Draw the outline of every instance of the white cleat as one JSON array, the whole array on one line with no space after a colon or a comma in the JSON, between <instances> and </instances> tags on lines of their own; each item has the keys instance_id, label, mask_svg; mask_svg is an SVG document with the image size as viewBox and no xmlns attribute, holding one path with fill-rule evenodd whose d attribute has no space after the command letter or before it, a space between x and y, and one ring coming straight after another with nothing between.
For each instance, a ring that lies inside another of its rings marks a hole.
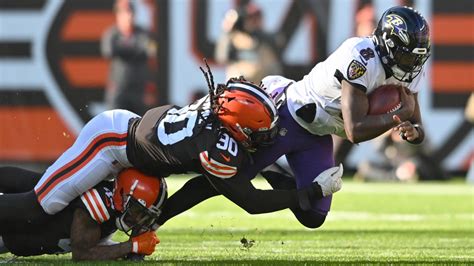
<instances>
[{"instance_id":1,"label":"white cleat","mask_svg":"<svg viewBox=\"0 0 474 266\"><path fill-rule=\"evenodd\" d=\"M328 169L324 171L316 177L313 181L313 183L316 182L320 185L322 192L323 196L325 197L331 195L336 192L340 190L342 186L342 180L341 178L343 174L343 167L342 162L339 166L333 167Z\"/></svg>"}]
</instances>

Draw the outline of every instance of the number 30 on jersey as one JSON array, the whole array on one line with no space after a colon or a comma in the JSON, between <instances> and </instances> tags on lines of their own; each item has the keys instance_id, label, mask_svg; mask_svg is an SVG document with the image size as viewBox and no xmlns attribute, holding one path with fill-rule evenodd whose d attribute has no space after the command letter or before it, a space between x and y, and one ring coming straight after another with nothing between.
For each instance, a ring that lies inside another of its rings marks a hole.
<instances>
[{"instance_id":1,"label":"number 30 on jersey","mask_svg":"<svg viewBox=\"0 0 474 266\"><path fill-rule=\"evenodd\" d=\"M237 142L226 133L222 133L220 138L216 145L217 148L223 150L227 150L232 156L236 156L238 152L238 146Z\"/></svg>"}]
</instances>

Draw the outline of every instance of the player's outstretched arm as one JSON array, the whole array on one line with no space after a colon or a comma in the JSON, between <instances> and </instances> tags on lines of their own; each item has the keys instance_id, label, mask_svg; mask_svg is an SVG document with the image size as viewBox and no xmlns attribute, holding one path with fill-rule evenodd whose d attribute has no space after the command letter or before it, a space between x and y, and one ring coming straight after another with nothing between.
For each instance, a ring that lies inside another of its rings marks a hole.
<instances>
[{"instance_id":1,"label":"player's outstretched arm","mask_svg":"<svg viewBox=\"0 0 474 266\"><path fill-rule=\"evenodd\" d=\"M75 211L71 229L71 239L72 259L77 261L84 260L112 260L125 257L130 252L135 253L149 255L153 252L158 241L154 232L148 232L133 238L126 242L106 246L98 245L100 241L101 232L99 224L92 219L83 209L76 209Z\"/></svg>"},{"instance_id":2,"label":"player's outstretched arm","mask_svg":"<svg viewBox=\"0 0 474 266\"><path fill-rule=\"evenodd\" d=\"M305 210L309 208L302 200L307 198L318 199L324 197L321 187L316 183L304 189L291 189L285 190L277 189L263 190L255 188L248 177L244 175L239 174L227 179L218 178L211 175L206 175L211 184L224 196L252 215L253 214L267 213L289 208L300 208Z\"/></svg>"},{"instance_id":3,"label":"player's outstretched arm","mask_svg":"<svg viewBox=\"0 0 474 266\"><path fill-rule=\"evenodd\" d=\"M174 193L166 200L166 204L164 204L162 211L157 221L160 226L170 219L195 206L203 201L220 194L216 189L212 186L204 175L199 175L187 181L179 190Z\"/></svg>"},{"instance_id":4,"label":"player's outstretched arm","mask_svg":"<svg viewBox=\"0 0 474 266\"><path fill-rule=\"evenodd\" d=\"M352 143L357 143L369 140L374 138L394 127L399 124L393 119L393 115L397 115L403 121L407 121L413 117L416 103L414 95L410 94L403 90L400 93L402 105L402 108L390 114L376 115L367 115L369 104L368 99L364 91L343 80L342 83L341 108L344 121L344 127L348 138Z\"/></svg>"},{"instance_id":5,"label":"player's outstretched arm","mask_svg":"<svg viewBox=\"0 0 474 266\"><path fill-rule=\"evenodd\" d=\"M132 242L126 242L108 246L98 246L101 234L100 225L90 217L91 216L82 209L76 209L74 213L71 229L71 239L72 259L76 261L85 260L112 260L125 257L132 249Z\"/></svg>"}]
</instances>

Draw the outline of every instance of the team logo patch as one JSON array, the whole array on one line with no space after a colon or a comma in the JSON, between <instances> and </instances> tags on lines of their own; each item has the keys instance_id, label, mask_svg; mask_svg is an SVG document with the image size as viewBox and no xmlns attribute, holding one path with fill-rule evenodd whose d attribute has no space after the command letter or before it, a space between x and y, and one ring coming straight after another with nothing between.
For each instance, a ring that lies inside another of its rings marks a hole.
<instances>
[{"instance_id":1,"label":"team logo patch","mask_svg":"<svg viewBox=\"0 0 474 266\"><path fill-rule=\"evenodd\" d=\"M366 68L363 64L356 60L352 60L352 61L349 65L348 69L347 70L347 75L349 80L354 80L363 76L367 69Z\"/></svg>"},{"instance_id":2,"label":"team logo patch","mask_svg":"<svg viewBox=\"0 0 474 266\"><path fill-rule=\"evenodd\" d=\"M408 45L410 41L407 32L407 25L403 18L395 14L391 14L387 15L386 21L392 29L391 33L399 37L399 39L407 45Z\"/></svg>"},{"instance_id":3,"label":"team logo patch","mask_svg":"<svg viewBox=\"0 0 474 266\"><path fill-rule=\"evenodd\" d=\"M286 128L280 128L279 133L280 136L286 136L286 135L288 131Z\"/></svg>"}]
</instances>

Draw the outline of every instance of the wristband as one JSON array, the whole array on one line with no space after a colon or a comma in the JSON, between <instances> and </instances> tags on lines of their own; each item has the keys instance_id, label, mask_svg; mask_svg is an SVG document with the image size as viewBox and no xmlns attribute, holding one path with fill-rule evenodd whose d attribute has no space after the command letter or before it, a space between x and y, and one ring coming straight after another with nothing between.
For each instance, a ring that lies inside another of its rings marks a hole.
<instances>
[{"instance_id":1,"label":"wristband","mask_svg":"<svg viewBox=\"0 0 474 266\"><path fill-rule=\"evenodd\" d=\"M132 244L132 252L134 253L138 253L138 243L137 241L133 241Z\"/></svg>"},{"instance_id":2,"label":"wristband","mask_svg":"<svg viewBox=\"0 0 474 266\"><path fill-rule=\"evenodd\" d=\"M414 124L412 125L418 133L419 135L415 140L411 141L409 141L405 138L403 138L403 139L412 144L420 144L422 141L422 134L421 125L419 124Z\"/></svg>"},{"instance_id":3,"label":"wristband","mask_svg":"<svg viewBox=\"0 0 474 266\"><path fill-rule=\"evenodd\" d=\"M418 124L414 124L412 125L419 133L419 130L421 126Z\"/></svg>"}]
</instances>

